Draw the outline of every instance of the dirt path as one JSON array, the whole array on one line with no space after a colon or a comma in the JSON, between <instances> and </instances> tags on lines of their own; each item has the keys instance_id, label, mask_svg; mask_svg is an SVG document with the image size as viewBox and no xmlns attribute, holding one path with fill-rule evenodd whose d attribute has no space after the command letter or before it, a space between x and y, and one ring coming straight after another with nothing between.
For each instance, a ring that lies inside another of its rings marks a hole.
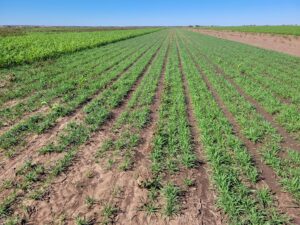
<instances>
[{"instance_id":1,"label":"dirt path","mask_svg":"<svg viewBox=\"0 0 300 225\"><path fill-rule=\"evenodd\" d=\"M220 38L239 42L251 45L262 48L276 51L286 53L291 55L300 57L300 37L288 36L276 35L257 33L236 32L230 31L221 31L202 29L189 29L189 30L216 37Z\"/></svg>"},{"instance_id":2,"label":"dirt path","mask_svg":"<svg viewBox=\"0 0 300 225\"><path fill-rule=\"evenodd\" d=\"M236 120L234 116L228 109L215 89L208 79L204 72L197 63L194 57L192 55L191 57L197 68L206 85L212 94L215 100L232 126L234 132L243 143L244 143L260 173L261 179L257 184L258 187L265 185L267 185L275 196L278 202L279 209L286 213L293 219L296 224L300 223L300 218L298 210L298 206L294 202L292 196L284 191L283 190L280 185L277 181L277 177L274 171L263 163L260 155L257 149L259 149L259 144L254 144L249 140L242 134L242 130L240 126ZM189 54L191 54L188 49Z\"/></svg>"}]
</instances>

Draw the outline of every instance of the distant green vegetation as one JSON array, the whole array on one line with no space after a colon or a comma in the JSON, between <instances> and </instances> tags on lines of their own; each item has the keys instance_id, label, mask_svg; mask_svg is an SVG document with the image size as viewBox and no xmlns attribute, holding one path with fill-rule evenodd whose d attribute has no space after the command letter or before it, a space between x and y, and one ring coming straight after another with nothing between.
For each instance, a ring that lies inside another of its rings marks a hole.
<instances>
[{"instance_id":1,"label":"distant green vegetation","mask_svg":"<svg viewBox=\"0 0 300 225\"><path fill-rule=\"evenodd\" d=\"M120 30L124 30L141 29L148 28L146 27L103 27L83 26L5 26L1 27L0 25L0 37L14 36L23 35L29 34L35 32L92 32L103 31Z\"/></svg>"},{"instance_id":2,"label":"distant green vegetation","mask_svg":"<svg viewBox=\"0 0 300 225\"><path fill-rule=\"evenodd\" d=\"M224 26L208 27L204 27L207 29L220 30L224 30L237 31L244 32L263 33L280 34L287 35L291 35L300 36L300 26L294 25L284 25L280 26Z\"/></svg>"}]
</instances>

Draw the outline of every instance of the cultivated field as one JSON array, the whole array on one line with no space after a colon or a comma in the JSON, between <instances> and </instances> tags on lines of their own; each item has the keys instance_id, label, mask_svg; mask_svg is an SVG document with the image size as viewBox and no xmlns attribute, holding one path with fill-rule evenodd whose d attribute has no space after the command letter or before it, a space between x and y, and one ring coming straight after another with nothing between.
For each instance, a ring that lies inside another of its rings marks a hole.
<instances>
[{"instance_id":1,"label":"cultivated field","mask_svg":"<svg viewBox=\"0 0 300 225\"><path fill-rule=\"evenodd\" d=\"M2 67L0 71L1 86L0 97L0 224L20 224L190 224L300 224L300 58L295 57L201 34L183 29L145 29L92 32L73 32L77 38L71 51L62 46L69 46L68 37L72 38L72 32L52 34L61 36L47 53L37 51L44 49L51 34L31 44L37 53L35 58L27 54L28 48L8 48L9 44L0 45L9 53L1 56ZM11 36L10 44L27 39L26 35Z\"/></svg>"}]
</instances>

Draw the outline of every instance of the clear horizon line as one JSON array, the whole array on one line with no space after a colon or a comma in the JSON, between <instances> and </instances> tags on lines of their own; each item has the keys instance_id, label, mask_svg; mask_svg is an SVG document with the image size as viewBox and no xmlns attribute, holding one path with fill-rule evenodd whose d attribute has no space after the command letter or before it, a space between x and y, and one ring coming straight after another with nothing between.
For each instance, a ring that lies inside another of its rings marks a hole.
<instances>
[{"instance_id":1,"label":"clear horizon line","mask_svg":"<svg viewBox=\"0 0 300 225\"><path fill-rule=\"evenodd\" d=\"M5 26L18 26L27 27L25 26L31 27L35 27L33 26L40 27L177 27L194 26L207 27L211 27L215 26L218 27L230 27L249 26L300 26L300 24L267 24L261 25L253 24L233 25L215 25L217 24L211 25L189 24L187 25L51 25L31 24L0 24L0 26L4 27Z\"/></svg>"}]
</instances>

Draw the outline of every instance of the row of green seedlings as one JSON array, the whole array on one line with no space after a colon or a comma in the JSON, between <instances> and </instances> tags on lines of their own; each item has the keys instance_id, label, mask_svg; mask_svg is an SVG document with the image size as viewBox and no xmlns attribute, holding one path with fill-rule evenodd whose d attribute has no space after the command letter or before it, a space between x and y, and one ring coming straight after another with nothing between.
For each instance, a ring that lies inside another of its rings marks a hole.
<instances>
[{"instance_id":1,"label":"row of green seedlings","mask_svg":"<svg viewBox=\"0 0 300 225\"><path fill-rule=\"evenodd\" d=\"M191 134L187 118L184 92L176 49L175 41L173 40L170 46L170 52L167 60L165 74L164 87L161 99L161 104L159 110L159 117L152 144L151 158L152 164L151 166L152 176L141 183L140 186L148 190L148 194L147 199L142 208L149 214L155 214L160 212L170 217L180 213L181 209L181 199L184 187L179 187L185 183L191 183L188 177L183 176L181 181L178 175L186 169L192 168L196 166L196 156L193 150L192 145Z\"/></svg>"},{"instance_id":2,"label":"row of green seedlings","mask_svg":"<svg viewBox=\"0 0 300 225\"><path fill-rule=\"evenodd\" d=\"M107 152L111 151L119 153L122 161L119 167L122 170L127 170L131 169L134 163L135 150L143 142L140 133L150 122L151 106L153 102L155 94L160 77L167 49L168 40L166 40L152 65L150 70L147 73L128 103L127 107L117 120L113 128L113 137L106 140L97 153L97 157L107 158ZM109 167L117 163L115 159L109 158L108 163Z\"/></svg>"},{"instance_id":3,"label":"row of green seedlings","mask_svg":"<svg viewBox=\"0 0 300 225\"><path fill-rule=\"evenodd\" d=\"M138 87L127 104L126 109L121 114L115 123L112 131L114 138L107 138L96 154L96 158L108 158L108 153L112 151L120 155L122 161L118 168L124 171L129 170L134 166L134 157L136 149L143 143L142 137L139 134L147 127L151 121L151 106L153 103L156 91L164 69L168 52L167 48L168 42L168 38L161 48L160 52L157 55L148 71ZM120 209L116 203L107 203L102 210L103 224L113 223L116 215ZM77 224L87 223L92 220L84 217L79 217L75 219ZM96 203L95 199L88 196L86 199L86 203L91 207ZM113 164L117 164L116 160L112 159L107 159L108 169L111 169ZM112 196L115 196L115 191L113 191Z\"/></svg>"},{"instance_id":4,"label":"row of green seedlings","mask_svg":"<svg viewBox=\"0 0 300 225\"><path fill-rule=\"evenodd\" d=\"M290 85L296 87L295 81L300 81L299 74L296 72L300 69L299 65L298 67L292 66L300 63L298 58L296 62L291 63L291 61L287 58L288 56L280 54L276 54L279 61L274 60L274 54L270 57L269 53L271 52L255 48L251 48L251 51L243 51L240 55L239 53L246 47L242 46L240 48L236 48L233 52L227 53L233 56L235 55L237 61L242 63L241 69L244 63L248 68L254 65L257 67L255 68L252 67L254 71L260 72L263 76L275 81L280 82L285 85ZM225 46L228 47L230 46Z\"/></svg>"},{"instance_id":5,"label":"row of green seedlings","mask_svg":"<svg viewBox=\"0 0 300 225\"><path fill-rule=\"evenodd\" d=\"M208 44L202 44L197 41L194 42L201 50L201 52L211 59L214 64L218 64L222 69L226 75L233 79L245 92L245 93L253 98L266 109L266 111L272 115L278 123L282 126L297 139L299 139L300 123L300 119L298 107L297 105L293 104L288 105L281 102L275 97L266 89L256 83L252 82L247 76L241 76L237 61L235 61L235 57L226 57L228 53L220 49L220 51L212 51L211 48L207 48ZM194 41L200 39L195 37L192 37ZM216 40L214 44L218 44L218 40Z\"/></svg>"},{"instance_id":6,"label":"row of green seedlings","mask_svg":"<svg viewBox=\"0 0 300 225\"><path fill-rule=\"evenodd\" d=\"M136 61L141 59L144 55L150 51L151 47L155 42L146 43L145 47L137 50L134 54L130 56L121 63L117 65L105 73L103 73L98 79L96 83L95 81L89 86L85 86L86 88L76 95L75 94L74 99L70 100L66 105L57 105L48 113L44 115L42 114L35 115L24 121L18 124L11 129L0 136L0 140L1 142L0 147L5 150L5 154L9 156L13 156L17 151L21 151L17 147L25 144L25 138L31 133L35 133L39 134L43 133L48 129L54 126L58 118L69 115L75 111L79 107L87 102L90 97L96 92L102 90L107 87L110 83L119 78L122 73L128 69L132 69L136 62Z\"/></svg>"},{"instance_id":7,"label":"row of green seedlings","mask_svg":"<svg viewBox=\"0 0 300 225\"><path fill-rule=\"evenodd\" d=\"M15 121L23 116L27 112L32 112L43 106L52 106L51 102L60 100L60 104L66 104L76 96L84 89L90 88L91 85L95 83L95 80L99 79L99 75L100 75L119 63L126 59L137 51L137 49L143 48L143 42L152 40L147 37L140 38L134 42L125 41L128 49L121 48L117 45L112 47L110 51L103 55L102 51L98 50L99 53L97 58L95 59L85 56L90 62L90 63L83 65L82 64L80 69L77 68L65 69L63 73L54 75L52 71L53 66L44 68L42 71L38 70L38 78L37 82L32 82L32 85L28 85L24 84L20 87L22 91L32 92L34 89L34 94L30 95L27 99L12 107L8 107L1 110L0 114L3 119L2 124ZM31 77L31 75L22 73L24 74L21 75ZM46 74L43 78L40 74ZM7 93L15 92L13 91L7 91ZM76 64L81 64L79 60ZM19 89L15 91L19 94ZM72 75L72 79L68 78ZM122 50L118 50L118 46L119 48Z\"/></svg>"},{"instance_id":8,"label":"row of green seedlings","mask_svg":"<svg viewBox=\"0 0 300 225\"><path fill-rule=\"evenodd\" d=\"M295 90L297 90L297 82L300 82L300 78L295 78L297 77L285 74L285 72L289 70L280 71L278 64L269 69L266 62L256 63L255 58L264 57L259 55L251 55L254 59L248 58L246 58L238 52L230 52L230 58L235 57L235 62L239 62L238 67L242 76L243 75L252 80L260 85L263 85L269 88L270 92L279 97L283 99L291 100L291 104L299 103L299 93ZM283 65L284 60L279 64L279 65ZM291 72L295 73L295 71L290 69ZM266 72L266 70L271 70L270 72ZM255 63L255 67L253 67L253 63ZM289 89L289 92L285 91Z\"/></svg>"},{"instance_id":9,"label":"row of green seedlings","mask_svg":"<svg viewBox=\"0 0 300 225\"><path fill-rule=\"evenodd\" d=\"M283 138L271 124L263 118L249 102L242 96L238 92L223 76L217 76L212 65L205 62L199 53L196 46L192 44L189 46L194 57L198 59L200 65L209 80L216 89L222 99L229 110L235 117L241 128L242 134L249 140L255 144L259 144L258 151L261 153L264 163L271 167L276 173L282 186L286 190L292 194L297 202L300 203L300 184L299 180L300 176L300 153L292 149L283 149L281 141L282 143Z\"/></svg>"},{"instance_id":10,"label":"row of green seedlings","mask_svg":"<svg viewBox=\"0 0 300 225\"><path fill-rule=\"evenodd\" d=\"M200 138L204 148L205 154L211 169L211 176L218 195L217 204L225 213L228 218L230 224L282 224L287 221L286 217L276 211L273 199L269 190L265 187L261 188L253 189L259 177L259 173L253 163L251 157L243 144L234 133L232 126L217 103L189 54L186 48L186 43L179 41L180 55L184 73L186 77L188 86L188 92L191 98L191 102L200 132ZM190 47L197 47L191 45Z\"/></svg>"},{"instance_id":11,"label":"row of green seedlings","mask_svg":"<svg viewBox=\"0 0 300 225\"><path fill-rule=\"evenodd\" d=\"M74 122L70 122L56 143L51 143L39 150L43 154L58 152L59 153L63 153L63 157L56 161L54 165L48 168L44 165L45 169L39 175L36 179L28 181L25 176L20 178L21 182L10 188L10 192L0 205L0 217L7 217L8 221L16 217L16 215L8 216L13 213L12 205L18 200L28 197L37 200L42 198L53 181L58 176L70 166L75 158L80 146L90 138L91 134L99 129L110 116L113 110L120 105L136 81L144 74L145 70L149 67L163 40L161 39L135 64L135 66L128 71L110 87L103 91L100 95L84 108L85 116L83 121L79 123ZM22 189L24 182L27 182L26 188ZM36 168L39 166L34 163L30 164L37 165L32 168Z\"/></svg>"},{"instance_id":12,"label":"row of green seedlings","mask_svg":"<svg viewBox=\"0 0 300 225\"><path fill-rule=\"evenodd\" d=\"M107 138L96 154L97 162L99 158L107 159L107 165L110 170L114 164L120 164L118 168L124 171L130 170L134 165L135 150L143 143L141 135L142 130L146 128L149 124L151 119L151 107L153 103L158 84L162 73L164 61L164 57L166 57L167 48L169 40L167 38L165 41L153 62L146 72L140 84L133 94L124 110L115 122L112 130L113 138ZM103 223L113 223L116 215L119 210L117 203L113 203L112 199L111 202L105 205L103 209ZM118 163L116 159L110 158L110 152L114 158L118 154L120 159ZM79 217L80 220L84 221L88 221L86 218Z\"/></svg>"}]
</instances>

